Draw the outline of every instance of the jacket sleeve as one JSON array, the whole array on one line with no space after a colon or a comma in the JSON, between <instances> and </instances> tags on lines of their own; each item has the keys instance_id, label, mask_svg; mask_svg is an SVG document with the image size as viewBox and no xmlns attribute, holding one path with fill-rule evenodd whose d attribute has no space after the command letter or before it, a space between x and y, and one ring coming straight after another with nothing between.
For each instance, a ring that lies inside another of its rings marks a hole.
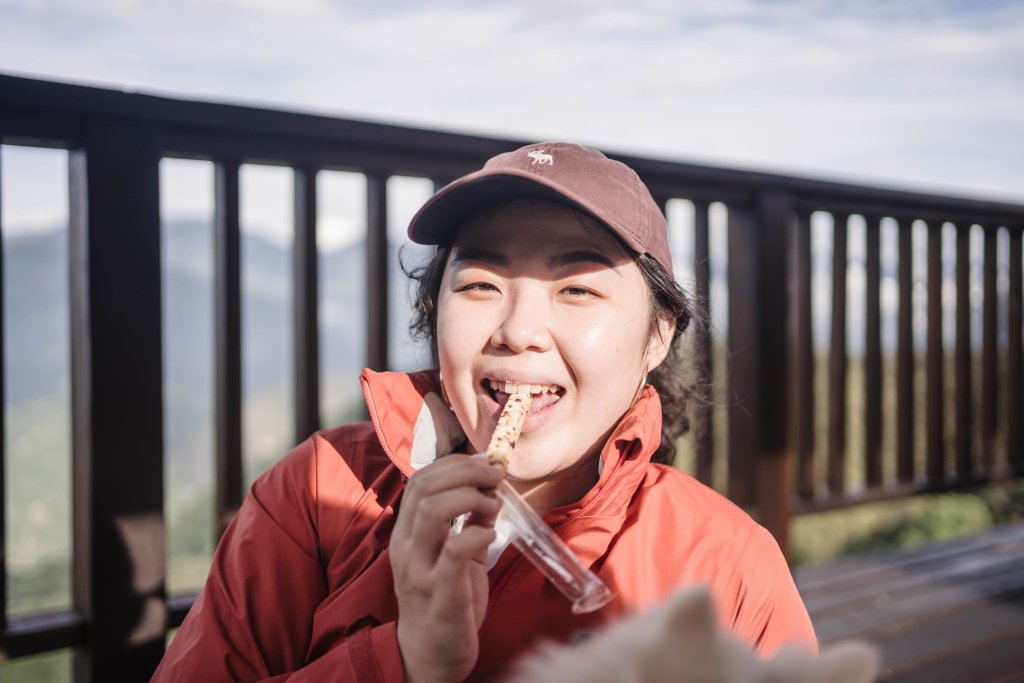
<instances>
[{"instance_id":1,"label":"jacket sleeve","mask_svg":"<svg viewBox=\"0 0 1024 683\"><path fill-rule=\"evenodd\" d=\"M320 557L317 524L317 435L298 447L254 484L240 509L228 527L217 548L206 584L170 645L151 682L156 683L205 681L324 682L373 681L383 683L405 680L394 622L363 628L312 662L306 662L315 612L328 593Z\"/></svg>"},{"instance_id":2,"label":"jacket sleeve","mask_svg":"<svg viewBox=\"0 0 1024 683\"><path fill-rule=\"evenodd\" d=\"M798 646L817 653L818 645L813 626L786 561L774 537L763 527L754 526L739 563L741 568L735 575L738 581L734 588L737 594L733 629L754 645L761 656L770 656L783 645Z\"/></svg>"}]
</instances>

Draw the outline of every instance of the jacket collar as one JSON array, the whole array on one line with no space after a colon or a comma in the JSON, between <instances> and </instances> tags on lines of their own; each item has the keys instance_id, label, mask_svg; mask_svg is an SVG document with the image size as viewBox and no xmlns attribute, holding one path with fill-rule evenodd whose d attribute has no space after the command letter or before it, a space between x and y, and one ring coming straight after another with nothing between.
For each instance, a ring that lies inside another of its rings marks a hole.
<instances>
[{"instance_id":1,"label":"jacket collar","mask_svg":"<svg viewBox=\"0 0 1024 683\"><path fill-rule=\"evenodd\" d=\"M438 371L430 370L415 373L377 372L365 369L360 377L369 414L381 445L396 467L406 476L437 458L464 447L466 438L455 416L445 404L440 392ZM661 442L661 405L657 392L648 384L610 436L601 453L602 470L598 482L578 503L551 511L545 519L550 523L584 512L588 514L612 514L624 508L643 475L651 456Z\"/></svg>"}]
</instances>

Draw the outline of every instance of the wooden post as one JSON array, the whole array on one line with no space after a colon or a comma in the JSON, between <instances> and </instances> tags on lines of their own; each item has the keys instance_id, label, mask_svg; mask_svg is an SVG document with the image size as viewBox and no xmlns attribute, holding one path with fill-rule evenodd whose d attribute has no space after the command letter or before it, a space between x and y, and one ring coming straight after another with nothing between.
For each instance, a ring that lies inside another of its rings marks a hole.
<instances>
[{"instance_id":1,"label":"wooden post","mask_svg":"<svg viewBox=\"0 0 1024 683\"><path fill-rule=\"evenodd\" d=\"M787 345L789 309L787 282L789 247L793 242L796 226L791 197L783 192L765 191L757 194L752 211L741 207L729 206L729 344L733 363L730 375L735 404L730 406L730 495L741 504L753 504L763 525L775 536L784 552L788 552L788 527L792 511L791 442L787 444L789 393L792 389L788 368L790 355Z\"/></svg>"},{"instance_id":2,"label":"wooden post","mask_svg":"<svg viewBox=\"0 0 1024 683\"><path fill-rule=\"evenodd\" d=\"M75 681L148 680L163 653L166 624L164 592L165 551L163 509L163 465L159 189L158 168L160 156L159 130L153 125L112 118L84 121L84 148L71 151L71 211L70 244L74 545L74 607L88 620L88 646L74 650Z\"/></svg>"}]
</instances>

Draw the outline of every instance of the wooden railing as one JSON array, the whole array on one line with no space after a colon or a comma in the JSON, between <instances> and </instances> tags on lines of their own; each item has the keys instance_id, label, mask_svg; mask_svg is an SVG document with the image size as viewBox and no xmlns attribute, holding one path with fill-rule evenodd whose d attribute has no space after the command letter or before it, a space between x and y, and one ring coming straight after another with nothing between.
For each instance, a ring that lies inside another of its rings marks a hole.
<instances>
[{"instance_id":1,"label":"wooden railing","mask_svg":"<svg viewBox=\"0 0 1024 683\"><path fill-rule=\"evenodd\" d=\"M637 170L662 203L681 197L694 202L695 296L709 301L709 206L722 202L728 213L728 355L713 353L713 329L700 323L694 333L701 400L694 401L694 473L710 482L716 458L728 458L726 493L762 520L784 545L792 514L1021 475L1022 471L1021 273L1024 206L931 195L616 155ZM294 431L298 439L319 427L318 383L317 172L341 168L366 175L367 279L366 366L388 368L388 177L399 174L427 177L440 185L520 142L233 106L174 100L0 75L0 141L7 144L54 146L69 150L73 513L73 610L10 620L0 611L0 659L74 647L76 681L146 680L162 654L166 630L180 623L193 598L166 595L160 580L143 596L130 577L165 577L166 554L123 547L126 525L160 534L164 516L160 217L158 164L164 156L206 159L215 163L216 437L216 516L221 529L242 501L239 167L245 162L270 162L294 168ZM866 220L863 452L847 452L846 230L852 214ZM811 215L823 211L835 218L826 459L815 448L815 347L812 330ZM896 220L899 242L896 416L883 414L879 239L881 218ZM914 220L928 226L926 388L915 386L911 257ZM980 421L973 419L971 334L968 230L977 224L985 231ZM941 229L947 223L957 228L956 349L944 349L941 325ZM997 230L1009 233L1006 342L997 343L997 236ZM944 387L956 386L955 466L947 470L944 452ZM926 401L926 466L915 467L914 400ZM896 476L885 479L881 442L886 428L897 433ZM716 405L711 390L712 358L727 364L728 397ZM715 452L711 431L714 410L728 412L727 452ZM852 457L863 462L865 486L853 492L843 477ZM128 571L111 573L110 558L127 556ZM983 450L972 449L972 425L981 424ZM956 357L953 377L943 372L946 353ZM134 618L129 639L122 621ZM6 580L0 561L0 600Z\"/></svg>"}]
</instances>

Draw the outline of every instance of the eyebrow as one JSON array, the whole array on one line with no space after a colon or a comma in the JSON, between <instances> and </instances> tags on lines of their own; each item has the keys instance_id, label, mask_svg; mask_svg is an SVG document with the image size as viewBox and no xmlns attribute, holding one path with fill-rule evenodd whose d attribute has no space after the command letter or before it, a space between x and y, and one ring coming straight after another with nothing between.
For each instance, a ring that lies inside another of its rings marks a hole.
<instances>
[{"instance_id":1,"label":"eyebrow","mask_svg":"<svg viewBox=\"0 0 1024 683\"><path fill-rule=\"evenodd\" d=\"M554 255L548 261L548 267L553 269L570 265L592 263L614 269L615 265L609 257L599 251L585 250L575 250ZM491 250L476 248L458 249L452 259L453 262L473 262L502 267L511 267L512 259L507 255Z\"/></svg>"},{"instance_id":2,"label":"eyebrow","mask_svg":"<svg viewBox=\"0 0 1024 683\"><path fill-rule=\"evenodd\" d=\"M465 262L474 262L506 267L511 266L511 258L498 252L490 250L475 248L457 248L452 258L452 262L460 263Z\"/></svg>"},{"instance_id":3,"label":"eyebrow","mask_svg":"<svg viewBox=\"0 0 1024 683\"><path fill-rule=\"evenodd\" d=\"M614 269L615 265L610 258L601 252L590 250L576 250L568 252L557 254L548 260L548 265L553 268L569 265L584 263L595 263L606 267L610 269Z\"/></svg>"}]
</instances>

